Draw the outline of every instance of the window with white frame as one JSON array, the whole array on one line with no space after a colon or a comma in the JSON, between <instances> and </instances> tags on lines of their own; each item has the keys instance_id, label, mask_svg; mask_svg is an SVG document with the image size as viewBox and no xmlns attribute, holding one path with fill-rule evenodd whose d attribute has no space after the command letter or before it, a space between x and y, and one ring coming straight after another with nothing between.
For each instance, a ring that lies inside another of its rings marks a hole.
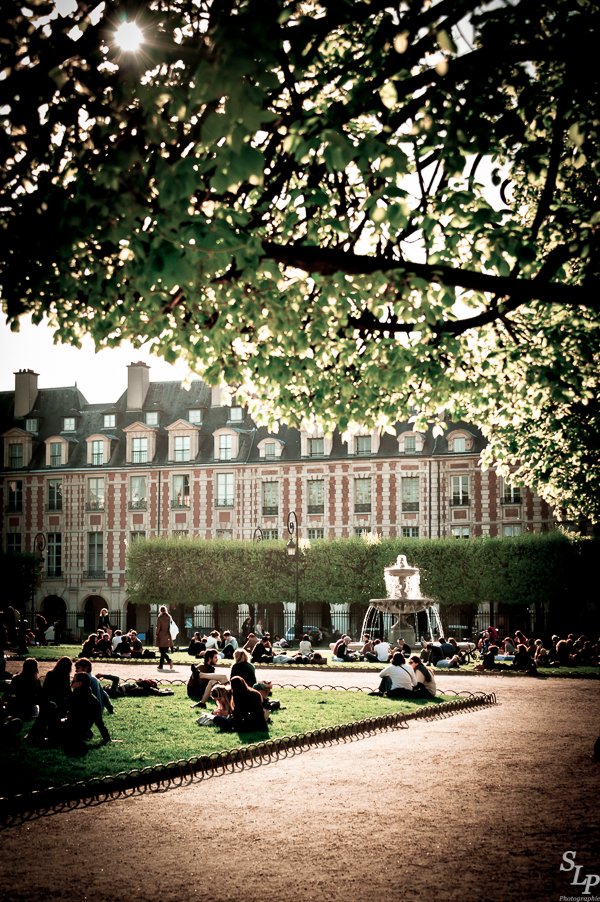
<instances>
[{"instance_id":1,"label":"window with white frame","mask_svg":"<svg viewBox=\"0 0 600 902\"><path fill-rule=\"evenodd\" d=\"M62 576L62 535L59 533L50 533L47 537L47 547L46 551L47 559L47 578L56 578Z\"/></svg>"},{"instance_id":2,"label":"window with white frame","mask_svg":"<svg viewBox=\"0 0 600 902\"><path fill-rule=\"evenodd\" d=\"M404 440L404 454L411 454L416 452L416 436L406 436Z\"/></svg>"},{"instance_id":3,"label":"window with white frame","mask_svg":"<svg viewBox=\"0 0 600 902\"><path fill-rule=\"evenodd\" d=\"M146 413L145 418L146 425L151 426L158 426L159 422L159 413L155 411L151 411Z\"/></svg>"},{"instance_id":4,"label":"window with white frame","mask_svg":"<svg viewBox=\"0 0 600 902\"><path fill-rule=\"evenodd\" d=\"M243 409L240 407L231 407L229 413L229 420L233 422L239 422L243 420Z\"/></svg>"},{"instance_id":5,"label":"window with white frame","mask_svg":"<svg viewBox=\"0 0 600 902\"><path fill-rule=\"evenodd\" d=\"M307 509L309 514L317 514L324 513L324 480L308 480L307 493L308 498L307 503L308 507Z\"/></svg>"},{"instance_id":6,"label":"window with white frame","mask_svg":"<svg viewBox=\"0 0 600 902\"><path fill-rule=\"evenodd\" d=\"M7 503L7 513L20 513L22 510L22 486L23 484L21 480L11 480L8 482Z\"/></svg>"},{"instance_id":7,"label":"window with white frame","mask_svg":"<svg viewBox=\"0 0 600 902\"><path fill-rule=\"evenodd\" d=\"M47 486L47 507L48 511L62 511L62 479L53 479L48 481Z\"/></svg>"},{"instance_id":8,"label":"window with white frame","mask_svg":"<svg viewBox=\"0 0 600 902\"><path fill-rule=\"evenodd\" d=\"M174 458L175 462L188 461L190 460L190 436L174 436Z\"/></svg>"},{"instance_id":9,"label":"window with white frame","mask_svg":"<svg viewBox=\"0 0 600 902\"><path fill-rule=\"evenodd\" d=\"M175 538L181 539L187 537L188 537L189 531L187 530L173 530L171 535Z\"/></svg>"},{"instance_id":10,"label":"window with white frame","mask_svg":"<svg viewBox=\"0 0 600 902\"><path fill-rule=\"evenodd\" d=\"M355 507L355 512L371 512L371 477L367 478L356 478L354 481Z\"/></svg>"},{"instance_id":11,"label":"window with white frame","mask_svg":"<svg viewBox=\"0 0 600 902\"><path fill-rule=\"evenodd\" d=\"M148 438L132 438L132 461L134 464L138 463L147 463L148 445Z\"/></svg>"},{"instance_id":12,"label":"window with white frame","mask_svg":"<svg viewBox=\"0 0 600 902\"><path fill-rule=\"evenodd\" d=\"M64 417L63 420L63 432L72 432L76 431L76 421L74 417Z\"/></svg>"},{"instance_id":13,"label":"window with white frame","mask_svg":"<svg viewBox=\"0 0 600 902\"><path fill-rule=\"evenodd\" d=\"M233 529L216 529L216 535L217 539L229 540L233 540Z\"/></svg>"},{"instance_id":14,"label":"window with white frame","mask_svg":"<svg viewBox=\"0 0 600 902\"><path fill-rule=\"evenodd\" d=\"M371 533L371 528L369 527L355 527L354 530L354 535L360 537Z\"/></svg>"},{"instance_id":15,"label":"window with white frame","mask_svg":"<svg viewBox=\"0 0 600 902\"><path fill-rule=\"evenodd\" d=\"M469 478L466 474L465 476L455 476L451 477L451 505L467 505L470 503L469 494Z\"/></svg>"},{"instance_id":16,"label":"window with white frame","mask_svg":"<svg viewBox=\"0 0 600 902\"><path fill-rule=\"evenodd\" d=\"M202 425L202 409L196 409L198 408L188 410L188 416L187 418L189 423L195 425Z\"/></svg>"},{"instance_id":17,"label":"window with white frame","mask_svg":"<svg viewBox=\"0 0 600 902\"><path fill-rule=\"evenodd\" d=\"M458 437L453 439L453 450L455 453L460 452L466 452L466 439L463 437Z\"/></svg>"},{"instance_id":18,"label":"window with white frame","mask_svg":"<svg viewBox=\"0 0 600 902\"><path fill-rule=\"evenodd\" d=\"M370 455L372 446L372 439L371 435L357 435L356 438L356 454L360 456L361 455Z\"/></svg>"},{"instance_id":19,"label":"window with white frame","mask_svg":"<svg viewBox=\"0 0 600 902\"><path fill-rule=\"evenodd\" d=\"M402 510L406 512L417 511L419 510L419 477L402 477Z\"/></svg>"},{"instance_id":20,"label":"window with white frame","mask_svg":"<svg viewBox=\"0 0 600 902\"><path fill-rule=\"evenodd\" d=\"M320 458L324 456L324 438L310 438L308 442L309 457L314 458Z\"/></svg>"},{"instance_id":21,"label":"window with white frame","mask_svg":"<svg viewBox=\"0 0 600 902\"><path fill-rule=\"evenodd\" d=\"M265 540L277 540L279 536L278 535L278 529L262 529L262 538Z\"/></svg>"},{"instance_id":22,"label":"window with white frame","mask_svg":"<svg viewBox=\"0 0 600 902\"><path fill-rule=\"evenodd\" d=\"M270 460L274 460L276 457L276 443L267 441L264 445L264 455L265 459Z\"/></svg>"},{"instance_id":23,"label":"window with white frame","mask_svg":"<svg viewBox=\"0 0 600 902\"><path fill-rule=\"evenodd\" d=\"M522 525L505 525L503 528L503 533L505 537L512 537L517 536L522 534Z\"/></svg>"},{"instance_id":24,"label":"window with white frame","mask_svg":"<svg viewBox=\"0 0 600 902\"><path fill-rule=\"evenodd\" d=\"M146 490L146 475L142 476L132 476L130 479L130 493L129 510L145 510L147 505Z\"/></svg>"},{"instance_id":25,"label":"window with white frame","mask_svg":"<svg viewBox=\"0 0 600 902\"><path fill-rule=\"evenodd\" d=\"M104 442L100 440L93 440L92 443L92 464L97 466L98 465L102 465L104 461Z\"/></svg>"},{"instance_id":26,"label":"window with white frame","mask_svg":"<svg viewBox=\"0 0 600 902\"><path fill-rule=\"evenodd\" d=\"M90 532L88 535L88 567L87 578L96 579L104 579L103 564L103 534L100 532Z\"/></svg>"},{"instance_id":27,"label":"window with white frame","mask_svg":"<svg viewBox=\"0 0 600 902\"><path fill-rule=\"evenodd\" d=\"M116 414L105 414L103 417L103 428L116 428Z\"/></svg>"},{"instance_id":28,"label":"window with white frame","mask_svg":"<svg viewBox=\"0 0 600 902\"><path fill-rule=\"evenodd\" d=\"M50 445L50 466L54 467L61 466L62 462L62 447L63 447L61 442L52 442Z\"/></svg>"},{"instance_id":29,"label":"window with white frame","mask_svg":"<svg viewBox=\"0 0 600 902\"><path fill-rule=\"evenodd\" d=\"M36 433L38 432L38 422L37 418L28 418L25 422L25 429L27 432Z\"/></svg>"},{"instance_id":30,"label":"window with white frame","mask_svg":"<svg viewBox=\"0 0 600 902\"><path fill-rule=\"evenodd\" d=\"M23 468L23 443L12 443L9 445L8 466L12 469L19 469Z\"/></svg>"},{"instance_id":31,"label":"window with white frame","mask_svg":"<svg viewBox=\"0 0 600 902\"><path fill-rule=\"evenodd\" d=\"M263 516L275 515L278 514L278 482L264 482L262 485L262 508Z\"/></svg>"},{"instance_id":32,"label":"window with white frame","mask_svg":"<svg viewBox=\"0 0 600 902\"><path fill-rule=\"evenodd\" d=\"M470 526L462 526L460 527L452 527L452 536L458 538L464 538L468 539L470 536Z\"/></svg>"},{"instance_id":33,"label":"window with white frame","mask_svg":"<svg viewBox=\"0 0 600 902\"><path fill-rule=\"evenodd\" d=\"M172 508L189 508L190 504L190 477L186 474L182 475L178 474L173 476L173 495Z\"/></svg>"},{"instance_id":34,"label":"window with white frame","mask_svg":"<svg viewBox=\"0 0 600 902\"><path fill-rule=\"evenodd\" d=\"M509 484L505 479L504 484L503 501L507 504L517 504L521 503L521 486L518 484Z\"/></svg>"},{"instance_id":35,"label":"window with white frame","mask_svg":"<svg viewBox=\"0 0 600 902\"><path fill-rule=\"evenodd\" d=\"M308 528L308 540L320 540L324 539L324 528Z\"/></svg>"},{"instance_id":36,"label":"window with white frame","mask_svg":"<svg viewBox=\"0 0 600 902\"><path fill-rule=\"evenodd\" d=\"M6 550L8 554L20 554L22 550L22 542L20 533L8 533L7 536L6 546Z\"/></svg>"},{"instance_id":37,"label":"window with white frame","mask_svg":"<svg viewBox=\"0 0 600 902\"><path fill-rule=\"evenodd\" d=\"M88 478L88 489L87 510L103 510L105 498L104 491L104 478Z\"/></svg>"},{"instance_id":38,"label":"window with white frame","mask_svg":"<svg viewBox=\"0 0 600 902\"><path fill-rule=\"evenodd\" d=\"M408 527L402 526L402 538L412 538L419 539L419 527L414 527L410 526Z\"/></svg>"},{"instance_id":39,"label":"window with white frame","mask_svg":"<svg viewBox=\"0 0 600 902\"><path fill-rule=\"evenodd\" d=\"M146 536L145 531L130 532L130 544L137 544L145 539Z\"/></svg>"},{"instance_id":40,"label":"window with white frame","mask_svg":"<svg viewBox=\"0 0 600 902\"><path fill-rule=\"evenodd\" d=\"M233 473L219 473L217 476L217 499L216 503L217 507L233 507Z\"/></svg>"},{"instance_id":41,"label":"window with white frame","mask_svg":"<svg viewBox=\"0 0 600 902\"><path fill-rule=\"evenodd\" d=\"M219 460L230 460L232 457L232 436L229 434L223 434L219 436Z\"/></svg>"}]
</instances>

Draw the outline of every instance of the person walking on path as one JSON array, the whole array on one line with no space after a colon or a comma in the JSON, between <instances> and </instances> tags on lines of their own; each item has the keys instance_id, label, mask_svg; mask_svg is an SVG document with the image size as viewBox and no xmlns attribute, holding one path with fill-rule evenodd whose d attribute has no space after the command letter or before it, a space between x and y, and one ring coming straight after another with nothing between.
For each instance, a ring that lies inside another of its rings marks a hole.
<instances>
[{"instance_id":1,"label":"person walking on path","mask_svg":"<svg viewBox=\"0 0 600 902\"><path fill-rule=\"evenodd\" d=\"M173 661L169 656L168 651L173 648L173 642L170 628L172 619L168 613L166 605L161 605L159 611L159 615L156 622L155 643L160 652L160 661L157 669L162 670L165 662L169 664L171 671L173 668Z\"/></svg>"}]
</instances>

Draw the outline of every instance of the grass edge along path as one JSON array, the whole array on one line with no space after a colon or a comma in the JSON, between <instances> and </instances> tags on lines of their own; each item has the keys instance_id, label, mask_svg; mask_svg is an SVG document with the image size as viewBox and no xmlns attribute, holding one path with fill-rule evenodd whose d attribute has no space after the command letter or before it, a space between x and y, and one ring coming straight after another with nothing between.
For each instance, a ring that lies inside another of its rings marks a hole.
<instances>
[{"instance_id":1,"label":"grass edge along path","mask_svg":"<svg viewBox=\"0 0 600 902\"><path fill-rule=\"evenodd\" d=\"M408 712L401 711L374 716L367 719L249 744L209 755L168 762L120 773L36 791L32 793L0 798L0 828L9 826L32 817L52 814L82 806L88 806L150 790L154 792L180 787L219 773L223 774L275 761L289 753L296 754L314 748L329 746L336 742L353 741L384 730L402 728L409 720L428 720L438 717L497 704L495 693L463 692L450 701L425 705Z\"/></svg>"}]
</instances>

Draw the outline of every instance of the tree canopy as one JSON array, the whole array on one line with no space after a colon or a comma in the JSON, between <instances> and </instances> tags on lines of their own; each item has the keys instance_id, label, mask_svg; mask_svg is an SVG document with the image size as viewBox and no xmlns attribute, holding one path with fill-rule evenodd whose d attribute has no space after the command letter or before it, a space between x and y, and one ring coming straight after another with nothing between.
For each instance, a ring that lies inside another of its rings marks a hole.
<instances>
[{"instance_id":1,"label":"tree canopy","mask_svg":"<svg viewBox=\"0 0 600 902\"><path fill-rule=\"evenodd\" d=\"M527 465L520 477L553 503L600 520L600 478L595 465L600 429L599 352L599 78L592 61L598 44L600 11L590 0L540 0L482 5L470 0L362 0L157 0L148 4L67 2L8 2L1 27L1 291L6 312L16 328L20 314L51 315L59 340L75 342L88 331L100 347L149 340L167 360L184 357L210 384L244 385L269 423L314 417L343 430L356 423L384 427L419 410L417 426L448 411L487 424L488 460ZM114 40L119 23L134 16L144 39L137 53L123 51Z\"/></svg>"}]
</instances>

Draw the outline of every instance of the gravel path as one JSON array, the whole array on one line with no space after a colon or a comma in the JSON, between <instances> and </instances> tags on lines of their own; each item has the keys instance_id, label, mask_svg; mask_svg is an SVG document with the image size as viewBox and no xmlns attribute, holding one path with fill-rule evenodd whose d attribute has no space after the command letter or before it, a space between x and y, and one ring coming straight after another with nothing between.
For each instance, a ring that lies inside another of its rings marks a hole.
<instances>
[{"instance_id":1,"label":"gravel path","mask_svg":"<svg viewBox=\"0 0 600 902\"><path fill-rule=\"evenodd\" d=\"M349 897L434 902L472 897L479 902L554 900L580 895L583 886L569 886L575 872L559 872L564 851L575 851L582 873L600 874L598 790L600 767L591 757L599 726L599 682L490 677L471 678L453 674L437 677L439 687L497 692L498 706L461 714L321 750L312 750L278 762L218 777L182 789L129 798L32 821L1 832L0 879L3 902L92 898L101 902L131 897L138 902L198 900L245 902L306 898L341 902ZM372 674L297 671L268 674L274 682L374 686ZM112 671L135 677L132 665L109 665ZM179 667L164 678L187 679L189 667Z\"/></svg>"}]
</instances>

